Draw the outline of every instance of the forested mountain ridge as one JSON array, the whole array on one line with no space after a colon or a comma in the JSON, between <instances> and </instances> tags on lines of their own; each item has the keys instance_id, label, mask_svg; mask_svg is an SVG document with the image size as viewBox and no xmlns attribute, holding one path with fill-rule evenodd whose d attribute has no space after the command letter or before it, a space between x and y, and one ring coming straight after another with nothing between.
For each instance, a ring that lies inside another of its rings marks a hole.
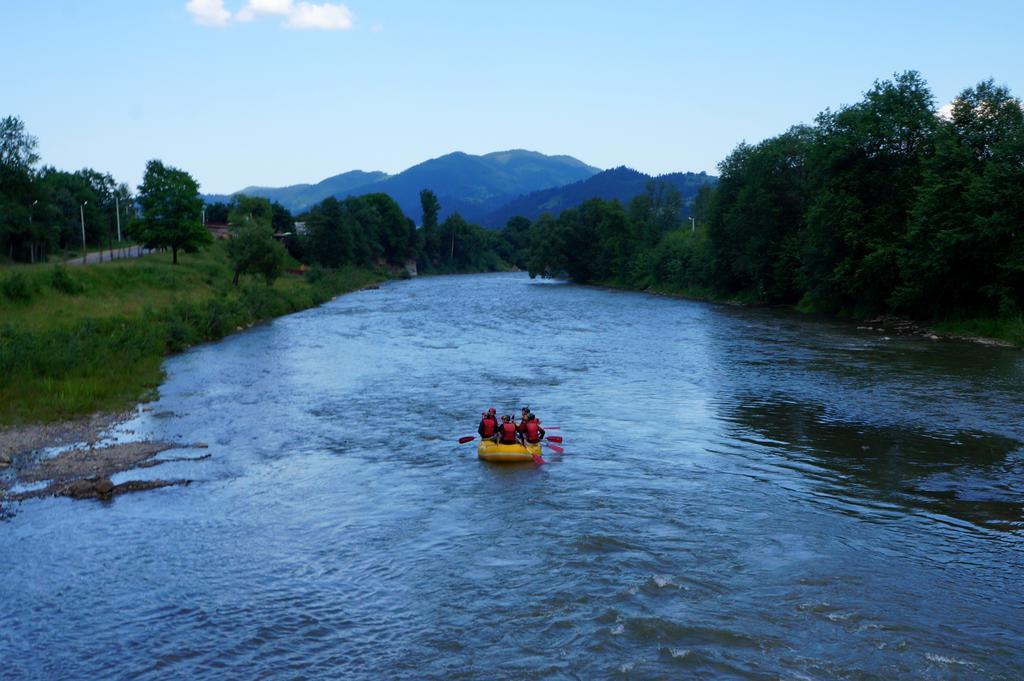
<instances>
[{"instance_id":1,"label":"forested mountain ridge","mask_svg":"<svg viewBox=\"0 0 1024 681\"><path fill-rule=\"evenodd\" d=\"M520 196L497 209L480 217L479 221L484 227L501 228L513 217L520 216L535 220L545 213L556 215L566 209L575 207L590 199L618 200L625 204L635 197L644 193L649 182L659 181L679 191L683 200L684 215L689 215L689 209L701 187L715 184L719 178L703 173L679 172L656 176L651 176L625 166L620 166L571 184L544 189Z\"/></svg>"},{"instance_id":2,"label":"forested mountain ridge","mask_svg":"<svg viewBox=\"0 0 1024 681\"><path fill-rule=\"evenodd\" d=\"M353 170L327 178L315 184L298 184L279 188L255 186L247 187L236 193L264 198L277 202L294 212L308 209L328 197L333 196L346 195L355 188L367 187L372 184L389 177L386 172L372 171ZM210 195L203 196L207 203L221 202L230 203L231 195Z\"/></svg>"},{"instance_id":3,"label":"forested mountain ridge","mask_svg":"<svg viewBox=\"0 0 1024 681\"><path fill-rule=\"evenodd\" d=\"M443 208L442 218L455 211L475 216L494 209L514 197L540 189L569 184L589 177L601 171L570 156L561 155L551 156L527 150L509 150L480 155L455 152L419 163L393 176L380 172L367 173L356 171L335 176L313 185L296 185L284 188L250 187L240 191L246 195L264 197L278 202L293 212L301 212L329 197L341 198L372 193L385 193L395 199L408 216L419 215L419 191L430 187L441 200ZM222 195L207 195L207 202L225 201L230 198Z\"/></svg>"}]
</instances>

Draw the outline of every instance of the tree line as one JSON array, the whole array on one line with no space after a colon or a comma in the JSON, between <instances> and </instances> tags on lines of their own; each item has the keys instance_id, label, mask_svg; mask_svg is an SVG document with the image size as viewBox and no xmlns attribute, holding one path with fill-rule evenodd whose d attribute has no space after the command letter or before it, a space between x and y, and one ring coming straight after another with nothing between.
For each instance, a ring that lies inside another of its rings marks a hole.
<instances>
[{"instance_id":1,"label":"tree line","mask_svg":"<svg viewBox=\"0 0 1024 681\"><path fill-rule=\"evenodd\" d=\"M148 161L142 183L134 194L126 183L117 183L111 175L87 168L73 173L38 164L37 139L27 132L21 119L9 116L0 121L0 256L13 261L38 262L56 253L112 246L121 237L151 248L169 249L176 264L180 252L193 252L212 241L202 222L229 224L233 233L227 249L236 267L235 282L245 272L272 281L284 267L285 251L274 241L274 234L296 260L327 268L350 266L399 268L414 260L422 272L490 271L526 265L528 221L512 220L507 232L493 232L469 223L456 213L438 224L439 202L431 189L422 191L422 228L418 228L391 197L381 193L341 199L329 198L297 217L278 203L237 194L230 202L204 205L195 179L187 172L156 160Z\"/></svg>"},{"instance_id":2,"label":"tree line","mask_svg":"<svg viewBox=\"0 0 1024 681\"><path fill-rule=\"evenodd\" d=\"M117 238L119 220L123 227L134 215L130 189L126 184L117 182L110 174L87 168L72 172L59 170L51 166L38 167L37 138L27 132L23 122L13 115L0 119L0 253L11 260L34 262L44 259L49 254L82 247L83 235L90 246L111 245Z\"/></svg>"},{"instance_id":3,"label":"tree line","mask_svg":"<svg viewBox=\"0 0 1024 681\"><path fill-rule=\"evenodd\" d=\"M678 206L654 187L627 205L595 199L556 217L545 216L533 227L529 265L531 275L563 273L580 282L603 282L644 289L650 287L729 297L853 315L896 312L934 320L956 316L1016 317L1024 307L1024 112L1019 99L990 79L962 91L947 110L937 111L934 96L921 76L912 70L875 83L858 103L822 112L812 125L799 125L757 144L740 143L720 165L720 183L702 190L693 209L695 223L680 224Z\"/></svg>"}]
</instances>

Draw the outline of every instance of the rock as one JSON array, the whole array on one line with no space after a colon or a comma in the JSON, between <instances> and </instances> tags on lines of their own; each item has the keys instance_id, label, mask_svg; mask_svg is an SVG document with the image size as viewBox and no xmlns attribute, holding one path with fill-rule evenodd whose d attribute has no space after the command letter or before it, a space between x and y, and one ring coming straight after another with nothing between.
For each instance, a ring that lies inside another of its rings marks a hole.
<instances>
[{"instance_id":1,"label":"rock","mask_svg":"<svg viewBox=\"0 0 1024 681\"><path fill-rule=\"evenodd\" d=\"M0 453L0 469L8 466L11 464L12 460L10 455L6 453Z\"/></svg>"},{"instance_id":2,"label":"rock","mask_svg":"<svg viewBox=\"0 0 1024 681\"><path fill-rule=\"evenodd\" d=\"M206 449L210 446L206 443L202 442L198 442L192 445L193 448L202 449Z\"/></svg>"},{"instance_id":3,"label":"rock","mask_svg":"<svg viewBox=\"0 0 1024 681\"><path fill-rule=\"evenodd\" d=\"M104 499L109 499L114 489L114 485L109 478L101 478L94 483L94 489L99 498Z\"/></svg>"},{"instance_id":4,"label":"rock","mask_svg":"<svg viewBox=\"0 0 1024 681\"><path fill-rule=\"evenodd\" d=\"M90 498L96 496L95 485L95 481L90 479L83 479L75 481L64 488L61 492L61 494L77 499L81 499Z\"/></svg>"},{"instance_id":5,"label":"rock","mask_svg":"<svg viewBox=\"0 0 1024 681\"><path fill-rule=\"evenodd\" d=\"M939 336L935 334L929 334L927 337L931 340L935 341L940 340Z\"/></svg>"}]
</instances>

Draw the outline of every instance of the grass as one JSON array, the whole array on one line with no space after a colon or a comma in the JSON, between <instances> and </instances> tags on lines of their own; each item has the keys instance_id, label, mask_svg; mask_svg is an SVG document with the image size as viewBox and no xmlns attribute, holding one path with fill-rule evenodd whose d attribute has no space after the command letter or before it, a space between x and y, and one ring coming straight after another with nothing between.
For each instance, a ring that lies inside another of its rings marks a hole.
<instances>
[{"instance_id":1,"label":"grass","mask_svg":"<svg viewBox=\"0 0 1024 681\"><path fill-rule=\"evenodd\" d=\"M1024 348L1024 315L1018 315L1001 318L991 317L965 318L955 317L939 322L923 322L937 333L947 336L997 340L1019 348ZM708 302L754 306L762 304L752 293L742 293L731 295L724 295L709 288L696 287L680 288L663 285L655 285L642 289L648 293ZM799 312L807 314L827 314L821 312L806 297L791 307ZM627 290L637 290L636 287L613 280L598 283L598 285ZM847 312L831 315L848 319L860 319L864 316Z\"/></svg>"},{"instance_id":2,"label":"grass","mask_svg":"<svg viewBox=\"0 0 1024 681\"><path fill-rule=\"evenodd\" d=\"M991 338L1008 342L1017 347L1024 347L1024 315L1002 319L993 318L952 319L935 324L932 326L938 333L957 336Z\"/></svg>"},{"instance_id":3,"label":"grass","mask_svg":"<svg viewBox=\"0 0 1024 681\"><path fill-rule=\"evenodd\" d=\"M44 264L0 266L0 425L50 421L123 408L151 395L163 379L162 361L165 356L205 341L220 338L251 323L315 306L342 292L353 290L388 278L384 273L352 268L304 277L285 275L269 288L261 282L244 280L239 287L230 286L231 272L223 245L217 243L200 254L179 256L179 265L171 265L171 254L156 254L133 260L76 267Z\"/></svg>"}]
</instances>

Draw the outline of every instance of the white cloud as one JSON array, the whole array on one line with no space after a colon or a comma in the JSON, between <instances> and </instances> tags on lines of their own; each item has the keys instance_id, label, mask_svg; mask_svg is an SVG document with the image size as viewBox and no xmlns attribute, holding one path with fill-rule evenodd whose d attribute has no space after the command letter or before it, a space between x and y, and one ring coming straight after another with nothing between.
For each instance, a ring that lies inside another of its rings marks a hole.
<instances>
[{"instance_id":1,"label":"white cloud","mask_svg":"<svg viewBox=\"0 0 1024 681\"><path fill-rule=\"evenodd\" d=\"M186 5L186 10L193 15L197 23L209 26L225 26L233 20L239 22L251 22L263 17L277 17L283 19L283 26L295 29L350 30L354 24L354 15L344 4L328 2L315 3L302 0L247 0L244 6L234 15L224 7L224 0L189 0Z\"/></svg>"},{"instance_id":2,"label":"white cloud","mask_svg":"<svg viewBox=\"0 0 1024 681\"><path fill-rule=\"evenodd\" d=\"M190 0L186 5L187 11L192 14L196 22L202 25L211 26L226 26L231 17L231 13L224 7L223 0Z\"/></svg>"},{"instance_id":3,"label":"white cloud","mask_svg":"<svg viewBox=\"0 0 1024 681\"><path fill-rule=\"evenodd\" d=\"M248 0L247 4L237 13L236 20L241 21L251 21L255 19L260 15L265 15L288 16L294 11L293 0Z\"/></svg>"},{"instance_id":4,"label":"white cloud","mask_svg":"<svg viewBox=\"0 0 1024 681\"><path fill-rule=\"evenodd\" d=\"M308 2L298 2L288 16L286 26L298 29L347 30L352 29L354 22L354 15L345 5L330 3L315 4Z\"/></svg>"},{"instance_id":5,"label":"white cloud","mask_svg":"<svg viewBox=\"0 0 1024 681\"><path fill-rule=\"evenodd\" d=\"M952 120L952 115L953 103L951 102L940 107L937 112L937 115L941 118L945 120Z\"/></svg>"}]
</instances>

